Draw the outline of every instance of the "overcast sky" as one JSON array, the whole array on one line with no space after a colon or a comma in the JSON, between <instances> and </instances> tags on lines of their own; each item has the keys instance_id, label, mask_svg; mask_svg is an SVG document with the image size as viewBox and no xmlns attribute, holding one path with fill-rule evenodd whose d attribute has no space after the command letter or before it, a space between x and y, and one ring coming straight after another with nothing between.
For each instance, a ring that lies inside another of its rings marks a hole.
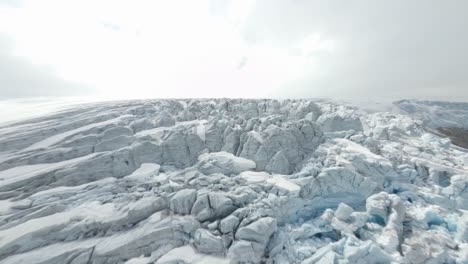
<instances>
[{"instance_id":1,"label":"overcast sky","mask_svg":"<svg viewBox=\"0 0 468 264\"><path fill-rule=\"evenodd\" d=\"M391 98L414 98L468 101L468 0L370 0L366 1L340 0L172 0L168 1L148 0L0 0L0 98L43 96L102 96L109 98L228 97L284 97Z\"/></svg>"}]
</instances>

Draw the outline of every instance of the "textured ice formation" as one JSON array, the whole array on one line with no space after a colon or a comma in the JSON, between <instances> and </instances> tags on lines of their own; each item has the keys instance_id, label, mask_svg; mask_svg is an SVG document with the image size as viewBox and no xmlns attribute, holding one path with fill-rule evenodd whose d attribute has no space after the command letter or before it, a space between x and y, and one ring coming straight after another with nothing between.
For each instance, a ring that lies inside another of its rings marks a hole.
<instances>
[{"instance_id":1,"label":"textured ice formation","mask_svg":"<svg viewBox=\"0 0 468 264\"><path fill-rule=\"evenodd\" d=\"M87 263L280 263L468 263L468 151L453 144L433 129L443 127L468 128L468 109L465 103L405 101L396 102L400 112L373 111L369 113L336 102L305 100L270 100L218 99L192 100L186 99L109 102L80 105L45 116L0 126L0 263Z\"/></svg>"},{"instance_id":2,"label":"textured ice formation","mask_svg":"<svg viewBox=\"0 0 468 264\"><path fill-rule=\"evenodd\" d=\"M466 102L421 101L411 100L404 100L394 103L405 113L407 113L425 122L428 126L433 128L446 127L458 127L468 129L468 121L466 118L468 115L468 103Z\"/></svg>"}]
</instances>

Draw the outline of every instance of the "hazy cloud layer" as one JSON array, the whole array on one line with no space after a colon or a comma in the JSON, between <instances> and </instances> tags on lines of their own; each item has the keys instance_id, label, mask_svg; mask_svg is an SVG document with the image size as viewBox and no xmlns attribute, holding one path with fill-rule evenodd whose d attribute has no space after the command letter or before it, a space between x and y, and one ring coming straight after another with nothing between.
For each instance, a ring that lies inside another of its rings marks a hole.
<instances>
[{"instance_id":1,"label":"hazy cloud layer","mask_svg":"<svg viewBox=\"0 0 468 264\"><path fill-rule=\"evenodd\" d=\"M468 8L468 1L415 0L411 1L398 0L394 1L305 1L258 0L254 11L249 18L244 34L252 42L266 42L287 47L299 41L309 34L320 33L322 38L335 40L336 50L330 53L312 54L319 63L320 70L308 74L303 78L295 82L281 94L288 96L312 96L319 94L326 96L342 95L347 96L360 96L425 97L468 100L468 18L465 13Z\"/></svg>"},{"instance_id":2,"label":"hazy cloud layer","mask_svg":"<svg viewBox=\"0 0 468 264\"><path fill-rule=\"evenodd\" d=\"M133 1L62 1L48 0L34 5L32 1L0 0L0 6L8 6L6 13L11 19L0 20L3 24L0 28L0 97L51 95L84 95L96 93L140 97L329 97L351 98L364 97L447 99L452 100L468 100L468 21L466 14L468 2L463 0L442 1L436 0L389 1L299 0L206 0L195 2L179 0L166 4L143 0ZM12 13L12 9L23 17ZM91 91L87 87L98 87Z\"/></svg>"},{"instance_id":3,"label":"hazy cloud layer","mask_svg":"<svg viewBox=\"0 0 468 264\"><path fill-rule=\"evenodd\" d=\"M34 64L26 58L24 58L14 55L12 47L13 42L6 37L0 35L0 99L21 97L44 96L62 96L89 95L92 90L83 85L77 84L70 81L66 81L55 75L53 70L49 67Z\"/></svg>"},{"instance_id":4,"label":"hazy cloud layer","mask_svg":"<svg viewBox=\"0 0 468 264\"><path fill-rule=\"evenodd\" d=\"M19 7L23 1L21 0L0 0L0 6L6 6Z\"/></svg>"}]
</instances>

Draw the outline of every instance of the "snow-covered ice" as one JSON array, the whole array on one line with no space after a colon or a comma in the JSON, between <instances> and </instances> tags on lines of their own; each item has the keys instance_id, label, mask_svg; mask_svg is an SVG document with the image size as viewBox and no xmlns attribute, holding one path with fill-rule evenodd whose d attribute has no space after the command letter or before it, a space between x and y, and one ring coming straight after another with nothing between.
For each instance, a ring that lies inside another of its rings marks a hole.
<instances>
[{"instance_id":1,"label":"snow-covered ice","mask_svg":"<svg viewBox=\"0 0 468 264\"><path fill-rule=\"evenodd\" d=\"M449 139L436 132L436 128L447 127L468 128L468 107L466 103L431 102L407 100L395 102L393 106L365 111L340 102L305 100L185 99L181 100L147 100L93 103L71 106L26 120L4 123L0 127L0 263L124 263L131 264L154 263L462 263L468 263L468 150L453 145Z\"/></svg>"}]
</instances>

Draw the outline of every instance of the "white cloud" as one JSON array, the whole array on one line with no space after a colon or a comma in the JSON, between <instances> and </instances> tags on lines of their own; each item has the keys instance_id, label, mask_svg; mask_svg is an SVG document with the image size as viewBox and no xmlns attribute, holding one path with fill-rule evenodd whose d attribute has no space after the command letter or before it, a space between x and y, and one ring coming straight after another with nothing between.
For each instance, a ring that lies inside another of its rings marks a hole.
<instances>
[{"instance_id":1,"label":"white cloud","mask_svg":"<svg viewBox=\"0 0 468 264\"><path fill-rule=\"evenodd\" d=\"M19 58L32 64L31 71L40 66L42 74L46 68L49 74L69 82L78 82L93 88L96 94L120 98L159 97L297 97L382 95L395 97L468 98L466 70L468 37L466 33L468 22L463 12L466 1L441 2L436 0L351 2L335 1L233 0L132 0L23 0L18 4L0 6L0 35L6 35L15 43L7 58ZM33 85L17 93L35 95ZM60 90L58 85L51 85L48 95Z\"/></svg>"},{"instance_id":2,"label":"white cloud","mask_svg":"<svg viewBox=\"0 0 468 264\"><path fill-rule=\"evenodd\" d=\"M300 75L305 61L301 54L295 54L291 51L265 45L249 45L242 38L243 24L255 5L254 0L225 1L225 13L220 16L210 12L211 1L185 1L181 0L163 1L140 0L136 1L84 0L49 0L37 1L29 0L20 8L3 9L2 31L10 34L16 42L16 53L29 58L32 62L51 66L66 80L79 81L95 87L101 93L127 97L265 97L291 79ZM240 69L237 65L245 59L246 65Z\"/></svg>"}]
</instances>

